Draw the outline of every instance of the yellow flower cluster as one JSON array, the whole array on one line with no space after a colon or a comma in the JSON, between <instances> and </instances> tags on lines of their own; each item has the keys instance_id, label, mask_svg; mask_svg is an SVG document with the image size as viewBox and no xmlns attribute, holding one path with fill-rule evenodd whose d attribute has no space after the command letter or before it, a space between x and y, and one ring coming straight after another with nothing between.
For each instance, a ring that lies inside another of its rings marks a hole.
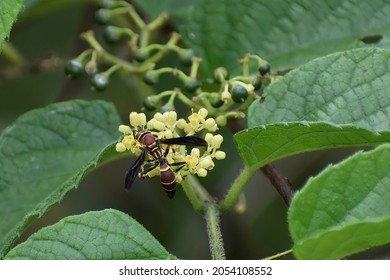
<instances>
[{"instance_id":1,"label":"yellow flower cluster","mask_svg":"<svg viewBox=\"0 0 390 280\"><path fill-rule=\"evenodd\" d=\"M130 126L124 125L119 125L119 131L124 134L120 142L117 143L116 148L117 152L123 152L129 150L136 155L140 154L144 144L138 142L134 137L134 131L139 131L146 128L152 132L158 139L164 138L168 139L183 136L190 136L205 130L204 140L208 143L207 148L199 147L193 147L189 153L183 145L170 145L167 159L169 164L184 162L181 169L175 173L177 183L180 183L183 178L189 174L195 174L202 177L207 176L208 170L215 168L214 160L223 160L226 156L225 152L219 150L223 139L222 135L212 135L218 128L215 119L211 118L207 118L208 111L202 107L198 112L194 112L186 119L177 119L177 114L173 111L163 113L156 113L152 119L147 122L145 114L141 113L132 112L129 117L130 121ZM159 175L159 169L158 167L146 175L150 177ZM172 170L177 170L180 166L172 166ZM164 150L168 148L167 145L162 145ZM151 159L150 155L147 159Z\"/></svg>"}]
</instances>

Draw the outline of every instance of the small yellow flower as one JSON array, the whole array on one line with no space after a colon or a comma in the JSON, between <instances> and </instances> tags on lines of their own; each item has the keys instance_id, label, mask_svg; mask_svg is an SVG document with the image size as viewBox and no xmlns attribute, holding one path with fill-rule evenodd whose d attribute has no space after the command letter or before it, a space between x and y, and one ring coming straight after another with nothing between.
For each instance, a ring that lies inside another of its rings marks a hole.
<instances>
[{"instance_id":1,"label":"small yellow flower","mask_svg":"<svg viewBox=\"0 0 390 280\"><path fill-rule=\"evenodd\" d=\"M177 113L173 111L162 113L156 113L153 118L147 121L145 114L133 112L129 114L130 125L120 125L118 129L123 135L121 141L117 143L116 148L117 152L123 152L129 150L136 155L139 155L144 148L144 145L135 139L133 131L137 132L146 127L155 135L157 139L169 139L177 137L188 136L204 131L208 132L204 136L205 141L209 144L207 148L195 147L188 153L188 149L183 145L161 145L164 153L168 148L169 150L165 156L169 164L178 163L183 163L183 165L173 166L171 168L174 172L176 176L176 182L180 183L187 175L191 174L203 177L207 177L208 171L215 167L214 160L223 160L226 156L225 152L219 150L223 139L222 135L212 135L218 128L215 118L207 118L209 112L203 108L197 112L193 112L187 119L177 118ZM143 176L144 177L160 176L159 166ZM148 153L146 160L152 160L152 162L146 163L146 166L152 166L154 160Z\"/></svg>"}]
</instances>

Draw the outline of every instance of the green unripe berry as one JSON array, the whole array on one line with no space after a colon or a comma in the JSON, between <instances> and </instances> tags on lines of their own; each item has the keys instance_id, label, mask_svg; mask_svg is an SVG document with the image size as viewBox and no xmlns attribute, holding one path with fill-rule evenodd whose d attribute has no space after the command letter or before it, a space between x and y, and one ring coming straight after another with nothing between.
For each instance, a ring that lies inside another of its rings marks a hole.
<instances>
[{"instance_id":1,"label":"green unripe berry","mask_svg":"<svg viewBox=\"0 0 390 280\"><path fill-rule=\"evenodd\" d=\"M95 61L93 60L89 61L85 66L85 72L89 75L91 76L96 74L97 72L97 66Z\"/></svg>"},{"instance_id":2,"label":"green unripe berry","mask_svg":"<svg viewBox=\"0 0 390 280\"><path fill-rule=\"evenodd\" d=\"M121 33L119 29L117 27L113 26L106 26L103 31L103 37L106 42L110 44L113 44L118 42L121 38Z\"/></svg>"},{"instance_id":3,"label":"green unripe berry","mask_svg":"<svg viewBox=\"0 0 390 280\"><path fill-rule=\"evenodd\" d=\"M105 90L107 88L109 81L107 77L103 74L97 74L92 76L90 82L93 90L98 91L100 92Z\"/></svg>"},{"instance_id":4,"label":"green unripe berry","mask_svg":"<svg viewBox=\"0 0 390 280\"><path fill-rule=\"evenodd\" d=\"M260 74L263 75L264 75L270 72L271 68L270 64L269 63L265 63L261 65L260 64L258 71L259 69Z\"/></svg>"},{"instance_id":5,"label":"green unripe berry","mask_svg":"<svg viewBox=\"0 0 390 280\"><path fill-rule=\"evenodd\" d=\"M141 49L137 50L133 55L133 58L138 62L142 63L143 62L149 58L149 53Z\"/></svg>"},{"instance_id":6,"label":"green unripe berry","mask_svg":"<svg viewBox=\"0 0 390 280\"><path fill-rule=\"evenodd\" d=\"M262 84L262 81L260 77L256 75L252 80L251 83L253 86L255 90L261 89L260 88Z\"/></svg>"},{"instance_id":7,"label":"green unripe berry","mask_svg":"<svg viewBox=\"0 0 390 280\"><path fill-rule=\"evenodd\" d=\"M221 115L216 118L216 122L219 127L223 127L226 126L227 122L227 120L226 116L222 115Z\"/></svg>"},{"instance_id":8,"label":"green unripe berry","mask_svg":"<svg viewBox=\"0 0 390 280\"><path fill-rule=\"evenodd\" d=\"M224 103L224 101L220 99L219 99L215 101L210 104L215 108L218 108L222 106Z\"/></svg>"},{"instance_id":9,"label":"green unripe berry","mask_svg":"<svg viewBox=\"0 0 390 280\"><path fill-rule=\"evenodd\" d=\"M222 106L224 103L222 99L221 98L221 94L219 93L214 92L209 94L209 99L211 104L214 108L218 108Z\"/></svg>"},{"instance_id":10,"label":"green unripe berry","mask_svg":"<svg viewBox=\"0 0 390 280\"><path fill-rule=\"evenodd\" d=\"M199 88L201 84L198 80L192 79L185 85L185 88L188 92L193 93Z\"/></svg>"},{"instance_id":11,"label":"green unripe berry","mask_svg":"<svg viewBox=\"0 0 390 280\"><path fill-rule=\"evenodd\" d=\"M173 111L175 111L175 107L171 105L167 104L166 104L162 106L159 111L162 113Z\"/></svg>"},{"instance_id":12,"label":"green unripe berry","mask_svg":"<svg viewBox=\"0 0 390 280\"><path fill-rule=\"evenodd\" d=\"M233 101L237 103L241 103L245 101L246 100L248 96L248 92L246 88L240 85L236 85L232 88L231 93Z\"/></svg>"},{"instance_id":13,"label":"green unripe berry","mask_svg":"<svg viewBox=\"0 0 390 280\"><path fill-rule=\"evenodd\" d=\"M228 73L227 69L223 67L219 67L214 70L214 80L219 83L221 83L225 80L228 79L229 74Z\"/></svg>"},{"instance_id":14,"label":"green unripe berry","mask_svg":"<svg viewBox=\"0 0 390 280\"><path fill-rule=\"evenodd\" d=\"M154 99L152 96L149 96L145 98L143 102L144 108L148 111L153 111L157 109L156 105L158 104L155 104Z\"/></svg>"},{"instance_id":15,"label":"green unripe berry","mask_svg":"<svg viewBox=\"0 0 390 280\"><path fill-rule=\"evenodd\" d=\"M179 59L181 63L185 66L191 66L192 62L192 59L194 55L193 51L190 49L186 49L188 50L183 50L179 55Z\"/></svg>"},{"instance_id":16,"label":"green unripe berry","mask_svg":"<svg viewBox=\"0 0 390 280\"><path fill-rule=\"evenodd\" d=\"M110 16L109 15L110 11L106 9L99 9L95 14L95 18L98 23L102 25L104 25L108 24Z\"/></svg>"},{"instance_id":17,"label":"green unripe berry","mask_svg":"<svg viewBox=\"0 0 390 280\"><path fill-rule=\"evenodd\" d=\"M71 60L67 62L64 68L65 74L70 78L75 79L79 78L83 75L84 71L84 67L80 61L76 60Z\"/></svg>"},{"instance_id":18,"label":"green unripe berry","mask_svg":"<svg viewBox=\"0 0 390 280\"><path fill-rule=\"evenodd\" d=\"M115 7L116 4L115 1L111 0L100 0L99 2L99 6L103 8L110 8Z\"/></svg>"},{"instance_id":19,"label":"green unripe berry","mask_svg":"<svg viewBox=\"0 0 390 280\"><path fill-rule=\"evenodd\" d=\"M155 75L153 71L148 71L143 75L143 79L145 83L149 85L153 85L157 83L158 82L158 78L157 75Z\"/></svg>"}]
</instances>

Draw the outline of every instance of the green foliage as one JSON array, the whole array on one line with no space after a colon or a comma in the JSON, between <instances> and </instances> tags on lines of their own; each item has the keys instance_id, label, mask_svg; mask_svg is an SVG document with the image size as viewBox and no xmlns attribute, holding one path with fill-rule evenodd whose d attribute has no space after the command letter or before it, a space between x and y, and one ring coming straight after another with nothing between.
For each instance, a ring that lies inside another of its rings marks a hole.
<instances>
[{"instance_id":1,"label":"green foliage","mask_svg":"<svg viewBox=\"0 0 390 280\"><path fill-rule=\"evenodd\" d=\"M0 258L12 259L175 259L143 226L126 214L112 209L66 217L55 224L37 231L23 243L13 248L13 244L31 223L46 213L49 207L62 201L66 193L77 187L88 172L100 164L119 157L117 151L147 149L147 144L133 139L134 131L145 127L147 118L155 121L147 126L159 132L159 137L194 135L207 139L208 147L197 149L179 147L165 153L157 160L145 153L150 165L157 165L143 177L160 176L161 159L169 162L179 184L194 210L202 214L206 222L210 252L213 259L226 258L219 216L223 212L235 209L238 213L254 210L245 204L253 198L251 188L246 200L244 188L259 168L266 175L288 206L288 224L293 243L293 252L297 259L338 259L389 242L390 144L390 102L389 42L390 8L387 0L361 1L354 0L298 1L231 0L135 1L136 8L127 1L105 0L94 6L104 32L85 31L81 35L89 49L57 59L45 59L33 65L10 44L4 50L4 54L17 70L0 72L0 78L19 74L31 68L38 72L61 66L67 76L84 80L89 78L92 89L105 92L99 96L115 102L71 100L50 105L38 104L44 108L28 111L0 134L0 212L3 219L0 224ZM289 156L307 152L342 147L374 147L373 151L359 152L338 164L329 166L309 180L295 195L283 174L270 172L271 163ZM188 200L176 197L170 204L145 196L139 201L131 195L125 205L133 207L149 207L136 218L151 214L154 223L158 214L166 215L170 221L182 212L183 203L174 208L175 203ZM26 14L35 16L83 4L83 1L28 0ZM0 2L0 48L22 6L22 1L5 1ZM212 136L219 125L237 133L233 137L245 167L234 179L231 170L237 167L232 149L225 149L231 135L220 128L221 135ZM148 112L176 111L165 114L146 115L133 112L133 123L121 125L122 139L118 134L119 116L129 116L130 110L137 111L141 105ZM242 238L239 245L240 251L253 251L257 258L262 257L262 246L245 245L252 250L241 250L249 238ZM216 179L210 179L209 172L225 158L229 159ZM73 99L73 92L68 86L76 81L68 81L57 100ZM171 236L177 228L166 225L161 236ZM88 14L90 22L83 20L83 24L95 30L96 20ZM126 101L115 89L127 87L123 92L131 97ZM97 98L88 89L80 97L86 99ZM198 237L178 233L186 242ZM181 138L179 142L191 144L195 138ZM246 118L248 129L240 125L241 118ZM186 122L184 112L194 110ZM208 134L200 132L200 128L207 128ZM169 77L181 84L169 83ZM222 191L208 186L225 187ZM213 192L227 194L220 198ZM258 204L266 203L262 195ZM276 234L266 233L275 239Z\"/></svg>"},{"instance_id":2,"label":"green foliage","mask_svg":"<svg viewBox=\"0 0 390 280\"><path fill-rule=\"evenodd\" d=\"M192 5L196 3L196 0L167 0L163 1L157 0L135 0L136 4L149 15L153 18L155 18L159 15L164 12L171 14L178 18L182 18L192 6Z\"/></svg>"},{"instance_id":3,"label":"green foliage","mask_svg":"<svg viewBox=\"0 0 390 280\"><path fill-rule=\"evenodd\" d=\"M5 218L0 224L0 255L5 255L14 240L21 234L28 224L40 217L47 211L48 207L60 201L67 192L76 187L87 172L98 164L106 149L113 149L108 146L118 138L117 126L120 122L115 109L111 104L101 101L94 101L90 102L77 100L50 105L44 108L31 111L18 118L13 125L6 129L0 136L0 211Z\"/></svg>"},{"instance_id":4,"label":"green foliage","mask_svg":"<svg viewBox=\"0 0 390 280\"><path fill-rule=\"evenodd\" d=\"M135 259L171 259L173 258L157 240L139 223L124 213L111 209L107 209L102 211L90 212L80 215L66 217L56 224L45 228L32 235L27 241L11 250L4 259L63 259L86 260Z\"/></svg>"},{"instance_id":5,"label":"green foliage","mask_svg":"<svg viewBox=\"0 0 390 280\"><path fill-rule=\"evenodd\" d=\"M264 93L265 103L254 102L248 110L248 127L254 127L260 125L280 122L299 121L325 121L340 124L351 124L374 131L390 130L390 124L387 120L390 116L390 96L387 90L390 86L390 74L388 70L388 64L390 60L390 51L376 48L363 48L337 53L314 60L286 74L282 79L271 84Z\"/></svg>"},{"instance_id":6,"label":"green foliage","mask_svg":"<svg viewBox=\"0 0 390 280\"><path fill-rule=\"evenodd\" d=\"M196 2L187 20L182 29L184 40L188 46L194 49L195 54L204 58L205 62L202 66L202 72L210 76L216 67L224 66L230 70L237 69L237 61L247 53L257 54L267 59L271 64L273 69L282 69L294 67L320 56L343 50L366 46L360 39L368 35L382 35L382 45L387 47L389 39L390 7L387 0L376 0L368 2L355 0L343 1L336 0L316 1L305 0L293 1L278 0L274 1L250 0L239 1L229 0L219 0L213 1L201 0Z\"/></svg>"},{"instance_id":7,"label":"green foliage","mask_svg":"<svg viewBox=\"0 0 390 280\"><path fill-rule=\"evenodd\" d=\"M0 3L0 54L3 45L3 41L9 36L10 32L12 26L16 20L18 15L22 8L24 4L24 0L2 0Z\"/></svg>"},{"instance_id":8,"label":"green foliage","mask_svg":"<svg viewBox=\"0 0 390 280\"><path fill-rule=\"evenodd\" d=\"M261 167L282 158L296 154L310 151L334 148L364 146L374 146L383 143L390 142L390 131L374 132L351 125L339 125L323 122L287 122L285 123L276 123L262 126L242 131L234 136L236 142L241 156L245 164L252 169Z\"/></svg>"},{"instance_id":9,"label":"green foliage","mask_svg":"<svg viewBox=\"0 0 390 280\"><path fill-rule=\"evenodd\" d=\"M389 167L390 153L390 144L385 144L370 152L360 152L338 164L327 168L318 176L309 180L301 191L296 194L289 210L288 218L291 235L294 242L294 254L301 259L338 259L371 247L390 243L390 207L389 203L390 197L390 171Z\"/></svg>"},{"instance_id":10,"label":"green foliage","mask_svg":"<svg viewBox=\"0 0 390 280\"><path fill-rule=\"evenodd\" d=\"M239 133L235 137L241 156L248 167L257 168L289 155L315 150L338 147L376 145L389 142L389 109L390 101L387 89L390 84L390 75L387 69L390 52L386 50L374 49L356 49L319 58L295 69L268 87L265 93L265 103L254 102L249 109L248 116L249 130ZM372 204L382 205L372 197L379 198L378 192L383 193L389 191L390 185L384 177L388 176L388 163L390 159L387 145L371 153L355 155L341 164L327 169L306 184L301 192L295 195L290 209L289 224L294 243L294 252L297 258L323 259L341 258L372 246L389 243L388 233L375 234L387 226L385 206L381 213L373 210L379 216L370 216L364 210L373 209ZM362 201L361 206L357 207L358 201ZM370 195L369 202L364 199ZM379 222L373 225L374 220Z\"/></svg>"}]
</instances>

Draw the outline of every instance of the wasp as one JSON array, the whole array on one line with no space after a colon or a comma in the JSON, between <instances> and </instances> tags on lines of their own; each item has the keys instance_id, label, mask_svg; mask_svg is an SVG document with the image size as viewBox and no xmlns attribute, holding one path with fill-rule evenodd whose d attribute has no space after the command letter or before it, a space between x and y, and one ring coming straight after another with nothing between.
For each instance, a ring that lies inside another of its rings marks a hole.
<instances>
[{"instance_id":1,"label":"wasp","mask_svg":"<svg viewBox=\"0 0 390 280\"><path fill-rule=\"evenodd\" d=\"M142 152L128 171L125 178L125 188L129 190L138 174L141 178L145 178L146 174L159 166L160 170L160 181L167 195L171 200L174 196L176 191L176 177L174 172L170 166L181 166L176 171L180 170L184 166L185 162L178 162L169 164L166 158L170 149L169 145L201 146L209 146L205 140L195 136L189 136L164 139L159 139L147 129L143 129L139 131L134 131L134 137L139 143L143 144ZM145 164L152 162L152 166L146 169L145 168ZM161 144L164 144L168 145L167 149L164 151ZM151 156L151 160L146 160L147 155Z\"/></svg>"}]
</instances>

